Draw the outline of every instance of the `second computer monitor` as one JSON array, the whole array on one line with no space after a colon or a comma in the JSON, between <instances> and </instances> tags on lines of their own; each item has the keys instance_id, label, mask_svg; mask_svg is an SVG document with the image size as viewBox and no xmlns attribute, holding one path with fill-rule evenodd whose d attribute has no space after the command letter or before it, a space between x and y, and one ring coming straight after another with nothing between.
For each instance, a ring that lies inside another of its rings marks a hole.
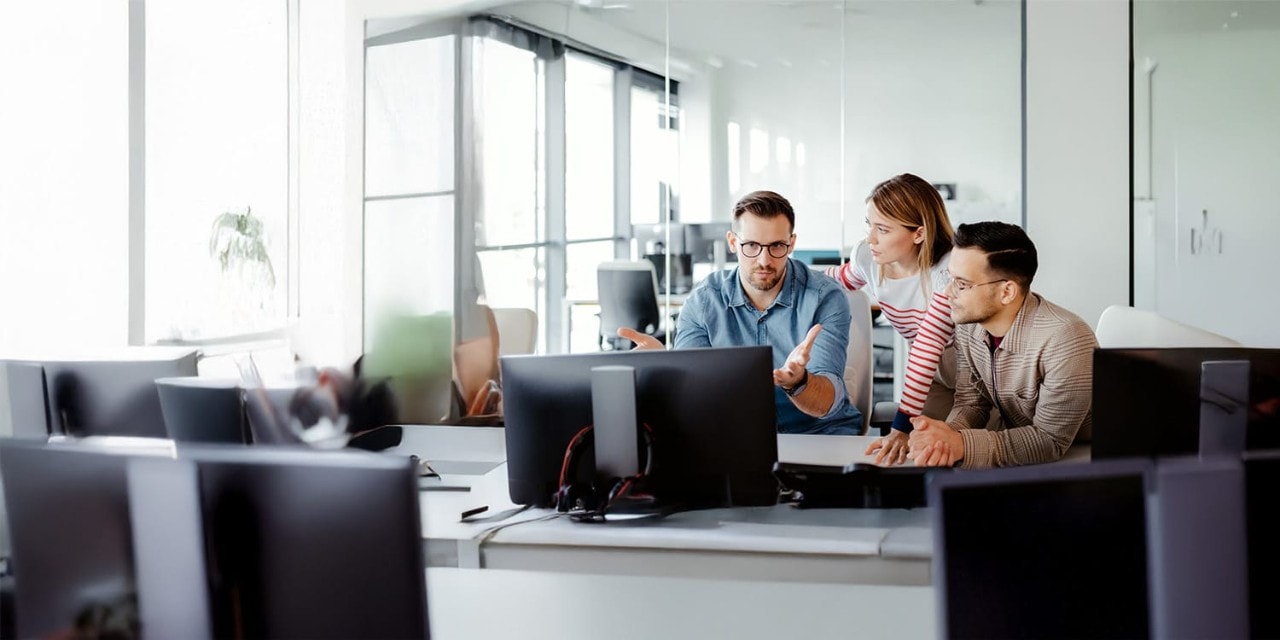
<instances>
[{"instance_id":1,"label":"second computer monitor","mask_svg":"<svg viewBox=\"0 0 1280 640\"><path fill-rule=\"evenodd\" d=\"M654 433L653 490L660 503L685 507L775 504L779 488L771 470L777 458L776 415L773 390L771 348L764 346L541 356L509 356L501 359L506 421L505 431L511 501L545 507L552 504L568 443L579 430L592 423L591 369L598 366L621 365L635 367L636 401L640 420L650 425Z\"/></svg>"},{"instance_id":2,"label":"second computer monitor","mask_svg":"<svg viewBox=\"0 0 1280 640\"><path fill-rule=\"evenodd\" d=\"M1280 349L1212 348L1169 348L1165 349L1097 349L1094 354L1092 400L1092 454L1094 458L1147 457L1199 454L1200 431L1201 375L1202 363L1209 361L1248 361L1250 365L1246 449L1265 449L1280 446Z\"/></svg>"},{"instance_id":3,"label":"second computer monitor","mask_svg":"<svg viewBox=\"0 0 1280 640\"><path fill-rule=\"evenodd\" d=\"M1148 463L1141 461L1109 461L1083 465L1050 465L933 476L928 503L934 513L934 581L938 599L940 638L1140 638L1149 636L1146 522Z\"/></svg>"}]
</instances>

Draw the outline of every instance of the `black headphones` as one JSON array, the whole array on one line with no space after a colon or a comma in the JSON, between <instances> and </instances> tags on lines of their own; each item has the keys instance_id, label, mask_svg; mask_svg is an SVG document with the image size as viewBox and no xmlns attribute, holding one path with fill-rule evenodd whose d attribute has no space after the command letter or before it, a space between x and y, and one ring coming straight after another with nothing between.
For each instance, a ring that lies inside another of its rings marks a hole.
<instances>
[{"instance_id":1,"label":"black headphones","mask_svg":"<svg viewBox=\"0 0 1280 640\"><path fill-rule=\"evenodd\" d=\"M593 449L594 439L594 425L583 427L570 441L566 449L559 479L559 488L554 497L555 509L579 520L602 521L609 509L622 500L641 505L651 505L654 499L652 495L643 492L643 484L652 471L654 437L652 429L647 423L641 423L645 446L643 469L636 475L614 479L606 483L611 485L607 492L602 493L594 474L588 483L578 481L584 451Z\"/></svg>"}]
</instances>

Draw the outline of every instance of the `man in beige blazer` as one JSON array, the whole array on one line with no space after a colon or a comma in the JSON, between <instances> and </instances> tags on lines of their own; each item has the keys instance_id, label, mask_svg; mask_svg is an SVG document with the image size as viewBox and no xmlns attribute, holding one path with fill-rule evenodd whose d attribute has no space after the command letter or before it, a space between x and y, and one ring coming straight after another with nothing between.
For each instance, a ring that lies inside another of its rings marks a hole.
<instances>
[{"instance_id":1,"label":"man in beige blazer","mask_svg":"<svg viewBox=\"0 0 1280 640\"><path fill-rule=\"evenodd\" d=\"M1062 458L1078 434L1088 434L1091 426L1092 353L1098 344L1090 327L1076 315L1029 290L1038 265L1035 246L1021 228L1000 221L959 225L950 263L951 280L947 290L956 327L955 341L957 365L954 407L945 422L921 416L912 420L914 429L909 438L909 457L919 466L999 467L1048 462Z\"/></svg>"}]
</instances>

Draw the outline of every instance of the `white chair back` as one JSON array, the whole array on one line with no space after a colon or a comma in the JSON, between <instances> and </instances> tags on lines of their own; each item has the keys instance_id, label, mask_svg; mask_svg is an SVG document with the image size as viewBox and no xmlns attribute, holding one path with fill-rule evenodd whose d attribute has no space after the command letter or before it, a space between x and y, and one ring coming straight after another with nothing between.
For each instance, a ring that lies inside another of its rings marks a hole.
<instances>
[{"instance_id":1,"label":"white chair back","mask_svg":"<svg viewBox=\"0 0 1280 640\"><path fill-rule=\"evenodd\" d=\"M535 352L537 341L538 318L535 311L525 308L493 308L494 319L497 325L499 338L499 355L516 355L531 354Z\"/></svg>"},{"instance_id":2,"label":"white chair back","mask_svg":"<svg viewBox=\"0 0 1280 640\"><path fill-rule=\"evenodd\" d=\"M846 291L846 297L850 306L851 318L847 351L847 361L843 377L850 402L863 414L864 424L869 424L873 410L873 367L872 318L869 298L862 290Z\"/></svg>"},{"instance_id":3,"label":"white chair back","mask_svg":"<svg viewBox=\"0 0 1280 640\"><path fill-rule=\"evenodd\" d=\"M1230 338L1166 318L1154 312L1121 305L1112 305L1103 310L1097 325L1096 336L1101 348L1156 348L1179 347L1241 347L1240 343Z\"/></svg>"}]
</instances>

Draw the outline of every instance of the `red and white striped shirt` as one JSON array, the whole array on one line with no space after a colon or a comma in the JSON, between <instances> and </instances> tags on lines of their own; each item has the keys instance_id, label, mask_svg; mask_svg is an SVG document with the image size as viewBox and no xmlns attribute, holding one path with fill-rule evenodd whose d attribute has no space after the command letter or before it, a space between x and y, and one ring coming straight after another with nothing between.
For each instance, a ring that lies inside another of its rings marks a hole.
<instances>
[{"instance_id":1,"label":"red and white striped shirt","mask_svg":"<svg viewBox=\"0 0 1280 640\"><path fill-rule=\"evenodd\" d=\"M864 289L880 306L882 313L899 334L909 343L903 394L898 410L909 417L920 416L945 347L953 343L955 328L951 318L949 299L945 293L950 277L948 269L949 253L931 267L926 284L917 276L895 279L886 278L881 282L879 265L874 262L868 243L864 241L855 248L850 263L827 269L826 273L848 289Z\"/></svg>"}]
</instances>

